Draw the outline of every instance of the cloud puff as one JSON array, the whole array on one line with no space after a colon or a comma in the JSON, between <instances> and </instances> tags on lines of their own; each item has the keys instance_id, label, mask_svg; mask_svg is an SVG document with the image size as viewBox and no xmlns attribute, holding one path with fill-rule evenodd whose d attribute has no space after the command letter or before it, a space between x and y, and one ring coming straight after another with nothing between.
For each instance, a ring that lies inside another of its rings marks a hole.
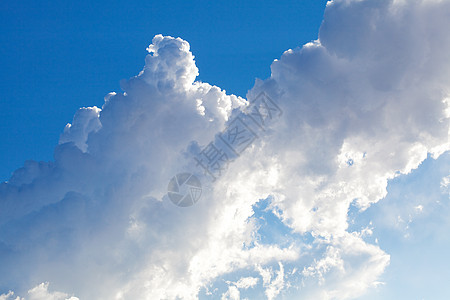
<instances>
[{"instance_id":1,"label":"cloud puff","mask_svg":"<svg viewBox=\"0 0 450 300\"><path fill-rule=\"evenodd\" d=\"M47 281L46 283L42 283L31 289L27 292L28 296L27 299L34 300L80 300L76 297L70 297L67 294L59 292L49 292L48 289L49 284ZM10 291L8 293L0 295L0 300L22 300L25 299L18 296L14 297L14 292Z\"/></svg>"},{"instance_id":2,"label":"cloud puff","mask_svg":"<svg viewBox=\"0 0 450 300\"><path fill-rule=\"evenodd\" d=\"M283 295L311 295L319 299L355 298L379 283L378 279L389 262L389 255L376 245L366 242L362 233L348 230L348 209L353 204L364 210L385 196L388 180L414 170L430 153L434 158L449 150L449 135L450 38L447 34L449 3L436 1L340 1L328 2L318 40L286 53L273 63L271 78L257 82L247 96L251 104L262 91L282 109L284 115L257 133L258 137L214 183L204 183L201 201L189 208L178 208L167 199L166 188L171 177L180 172L202 173L193 158L240 116L252 116L248 102L207 83L195 82L198 71L188 43L179 38L156 36L149 47L144 69L135 77L120 84L125 92L108 94L102 108L82 108L75 114L72 124L66 126L56 149L54 163L28 162L0 187L0 291L12 290L22 296L34 285L37 292L47 293L48 281L57 289L84 299L195 299L201 293L238 300L242 290L259 289L270 299ZM236 276L223 291L218 287L225 276ZM239 278L257 278L261 280L243 282ZM56 293L54 299L69 296Z\"/></svg>"}]
</instances>

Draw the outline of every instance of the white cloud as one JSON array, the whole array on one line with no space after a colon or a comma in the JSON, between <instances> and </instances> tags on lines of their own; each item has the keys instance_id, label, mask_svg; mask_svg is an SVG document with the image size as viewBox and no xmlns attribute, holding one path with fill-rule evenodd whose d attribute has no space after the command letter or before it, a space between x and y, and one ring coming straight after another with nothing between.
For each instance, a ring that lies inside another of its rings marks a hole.
<instances>
[{"instance_id":1,"label":"white cloud","mask_svg":"<svg viewBox=\"0 0 450 300\"><path fill-rule=\"evenodd\" d=\"M4 294L0 295L0 300L13 300L11 299L17 300L21 300L20 297L14 297L14 292L10 291L9 292Z\"/></svg>"},{"instance_id":2,"label":"white cloud","mask_svg":"<svg viewBox=\"0 0 450 300\"><path fill-rule=\"evenodd\" d=\"M240 279L238 280L240 281L236 282L236 287L240 289L247 289L253 287L257 284L259 279L255 277L244 277Z\"/></svg>"},{"instance_id":3,"label":"white cloud","mask_svg":"<svg viewBox=\"0 0 450 300\"><path fill-rule=\"evenodd\" d=\"M263 281L263 286L265 289L265 294L268 300L275 299L281 291L285 286L284 273L284 268L282 263L280 261L279 266L279 270L274 272L271 268L263 268L259 266L258 269L262 277Z\"/></svg>"},{"instance_id":4,"label":"white cloud","mask_svg":"<svg viewBox=\"0 0 450 300\"><path fill-rule=\"evenodd\" d=\"M86 153L87 149L87 143L88 137L91 132L96 132L101 128L101 124L99 118L100 109L94 106L95 107L91 107L83 108L79 109L74 116L72 124L68 123L64 129L63 135L61 134L59 143L61 144L65 143L72 142L81 150Z\"/></svg>"},{"instance_id":5,"label":"white cloud","mask_svg":"<svg viewBox=\"0 0 450 300\"><path fill-rule=\"evenodd\" d=\"M49 284L48 282L46 283L42 283L28 291L28 299L31 300L80 300L76 297L69 297L67 294L59 292L49 292L48 289Z\"/></svg>"},{"instance_id":6,"label":"white cloud","mask_svg":"<svg viewBox=\"0 0 450 300\"><path fill-rule=\"evenodd\" d=\"M442 190L444 193L447 189L447 193L449 193L450 179L450 175L443 177L440 184Z\"/></svg>"},{"instance_id":7,"label":"white cloud","mask_svg":"<svg viewBox=\"0 0 450 300\"><path fill-rule=\"evenodd\" d=\"M391 264L379 280L386 283L371 291L364 299L397 299L401 293L403 298L431 299L448 298L450 291L447 287L445 280L448 272L446 268L448 253L450 223L448 218L450 205L448 194L443 194L440 187L440 182L443 175L448 173L448 168L450 161L450 151L435 160L431 159L426 160L419 168L408 175L397 178L389 184L389 192L386 198L372 206L363 213L352 215L355 219L352 228L356 229L365 226L371 219L373 227L373 236L378 236L380 245L392 258ZM419 206L423 207L422 211L418 211ZM404 222L398 223L398 217Z\"/></svg>"},{"instance_id":8,"label":"white cloud","mask_svg":"<svg viewBox=\"0 0 450 300\"><path fill-rule=\"evenodd\" d=\"M448 150L450 74L448 2L424 1L342 1L328 3L318 40L298 49L287 51L272 64L272 76L264 81L258 81L248 95L250 101L263 91L281 107L283 115L248 148L215 183L204 186L201 200L194 206L182 209L172 205L165 194L170 177L180 172L201 172L191 157L210 142L247 104L244 99L227 94L218 87L195 81L198 71L188 43L179 38L156 36L149 47L143 71L137 76L121 83L124 93L108 94L102 108L82 108L75 115L72 124L66 127L55 150L55 162L45 163L28 162L0 187L0 263L5 271L0 274L0 290L15 286L19 295L36 284L49 281L58 290L70 291L82 299L176 299L195 299L201 290L225 276L245 270L260 278L267 298L274 299L285 291L314 296L319 299L349 299L357 297L379 283L378 279L389 263L389 256L379 246L366 242L364 232L348 232L348 211L352 202L363 210L386 196L388 180L409 173L430 155L436 157ZM269 209L275 214L266 220L269 228L285 231L284 239L262 242L257 237L262 234L255 216L256 204L270 196ZM237 281L219 294L228 299L239 299L242 288L257 286L255 282ZM68 295L57 292L49 293L45 284L30 290L29 299L41 294L61 300ZM288 266L304 272L283 271Z\"/></svg>"},{"instance_id":9,"label":"white cloud","mask_svg":"<svg viewBox=\"0 0 450 300\"><path fill-rule=\"evenodd\" d=\"M253 288L255 287L259 280L258 278L254 277L242 277L236 282L227 282L228 286L228 290L224 293L222 294L221 299L225 300L226 299L235 299L240 300L241 298L240 289L247 290L245 289Z\"/></svg>"},{"instance_id":10,"label":"white cloud","mask_svg":"<svg viewBox=\"0 0 450 300\"><path fill-rule=\"evenodd\" d=\"M56 291L51 293L48 289L50 283L46 282L38 285L34 287L27 292L28 295L26 299L29 300L79 300L79 298L73 296L69 296L68 294ZM18 296L14 297L14 292L10 291L6 294L0 295L0 300L23 300L25 299Z\"/></svg>"},{"instance_id":11,"label":"white cloud","mask_svg":"<svg viewBox=\"0 0 450 300\"><path fill-rule=\"evenodd\" d=\"M239 290L238 289L236 286L229 286L229 287L226 293L223 294L221 298L223 300L239 300L241 299Z\"/></svg>"}]
</instances>

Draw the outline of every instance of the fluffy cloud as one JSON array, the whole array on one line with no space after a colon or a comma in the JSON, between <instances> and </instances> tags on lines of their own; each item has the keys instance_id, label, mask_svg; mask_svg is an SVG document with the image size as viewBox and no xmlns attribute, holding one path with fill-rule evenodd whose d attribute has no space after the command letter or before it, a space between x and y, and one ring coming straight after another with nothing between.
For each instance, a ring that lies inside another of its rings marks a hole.
<instances>
[{"instance_id":1,"label":"fluffy cloud","mask_svg":"<svg viewBox=\"0 0 450 300\"><path fill-rule=\"evenodd\" d=\"M71 297L65 293L57 292L52 292L48 291L49 282L45 282L47 283L42 283L31 289L27 293L28 295L27 299L34 300L80 300L76 297ZM0 295L0 300L22 300L25 299L18 296L14 297L14 292L10 291L6 294Z\"/></svg>"},{"instance_id":2,"label":"fluffy cloud","mask_svg":"<svg viewBox=\"0 0 450 300\"><path fill-rule=\"evenodd\" d=\"M349 231L348 210L352 204L363 210L385 197L388 180L414 170L429 154L435 158L449 150L450 37L447 33L450 4L444 1L369 1L341 0L328 3L318 40L286 53L273 63L271 78L257 82L247 96L251 104L262 91L282 109L283 115L258 133L258 137L215 182L209 183L192 158L239 116L251 115L248 102L207 83L195 82L198 71L188 43L179 38L156 36L149 47L144 69L135 77L122 83L123 93L109 93L102 108L82 108L75 114L72 124L66 126L55 151L55 162L46 163L28 162L0 187L0 290L6 293L0 297L14 297L9 288L24 296L31 286L27 300L48 293L48 281L57 289L84 299L195 299L200 294L237 300L246 290L259 289L267 298L308 296L323 299L348 299L358 297L375 285L389 262L389 256L378 245L365 242L364 233ZM179 208L172 204L166 194L168 181L179 172L193 172L202 178L204 186L200 202L188 208ZM227 275L229 284L220 291L220 283ZM68 295L55 292L51 297L61 300Z\"/></svg>"}]
</instances>

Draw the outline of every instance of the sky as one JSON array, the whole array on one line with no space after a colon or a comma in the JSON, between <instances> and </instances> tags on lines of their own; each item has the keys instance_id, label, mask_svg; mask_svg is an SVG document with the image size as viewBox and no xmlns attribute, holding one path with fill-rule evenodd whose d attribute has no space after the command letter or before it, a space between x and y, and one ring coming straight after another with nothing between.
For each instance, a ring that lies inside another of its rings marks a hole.
<instances>
[{"instance_id":1,"label":"sky","mask_svg":"<svg viewBox=\"0 0 450 300\"><path fill-rule=\"evenodd\" d=\"M170 1L139 1L127 2L81 1L76 4L70 1L47 2L25 1L8 1L0 3L0 22L1 26L0 47L1 72L0 129L1 150L0 180L7 180L15 169L20 168L25 160L49 161L53 159L53 150L58 141L61 130L72 118L75 110L84 106L102 106L104 96L112 91L121 91L119 81L136 75L143 65L146 49L154 35L161 34L182 38L188 41L195 56L200 73L198 79L218 86L230 93L244 97L256 79L270 77L270 63L288 49L297 47L316 38L326 1L216 1Z\"/></svg>"},{"instance_id":2,"label":"sky","mask_svg":"<svg viewBox=\"0 0 450 300\"><path fill-rule=\"evenodd\" d=\"M28 2L0 3L1 36L0 163L0 300L53 299L448 299L450 208L450 55L450 2L445 0L354 0L306 1L185 2L180 1L117 3L59 2L51 5Z\"/></svg>"}]
</instances>

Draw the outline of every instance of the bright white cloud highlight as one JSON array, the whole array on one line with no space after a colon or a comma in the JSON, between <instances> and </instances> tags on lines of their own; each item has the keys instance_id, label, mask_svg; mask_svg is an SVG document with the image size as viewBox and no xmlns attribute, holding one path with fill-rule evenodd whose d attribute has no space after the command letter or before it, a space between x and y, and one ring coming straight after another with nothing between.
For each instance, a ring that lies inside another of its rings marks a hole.
<instances>
[{"instance_id":1,"label":"bright white cloud highlight","mask_svg":"<svg viewBox=\"0 0 450 300\"><path fill-rule=\"evenodd\" d=\"M49 284L47 281L46 283L42 283L38 285L31 289L27 292L28 296L26 299L33 300L79 300L79 298L60 292L51 292L48 290ZM16 297L11 290L6 294L0 295L0 300L22 300L25 299L18 296Z\"/></svg>"}]
</instances>

